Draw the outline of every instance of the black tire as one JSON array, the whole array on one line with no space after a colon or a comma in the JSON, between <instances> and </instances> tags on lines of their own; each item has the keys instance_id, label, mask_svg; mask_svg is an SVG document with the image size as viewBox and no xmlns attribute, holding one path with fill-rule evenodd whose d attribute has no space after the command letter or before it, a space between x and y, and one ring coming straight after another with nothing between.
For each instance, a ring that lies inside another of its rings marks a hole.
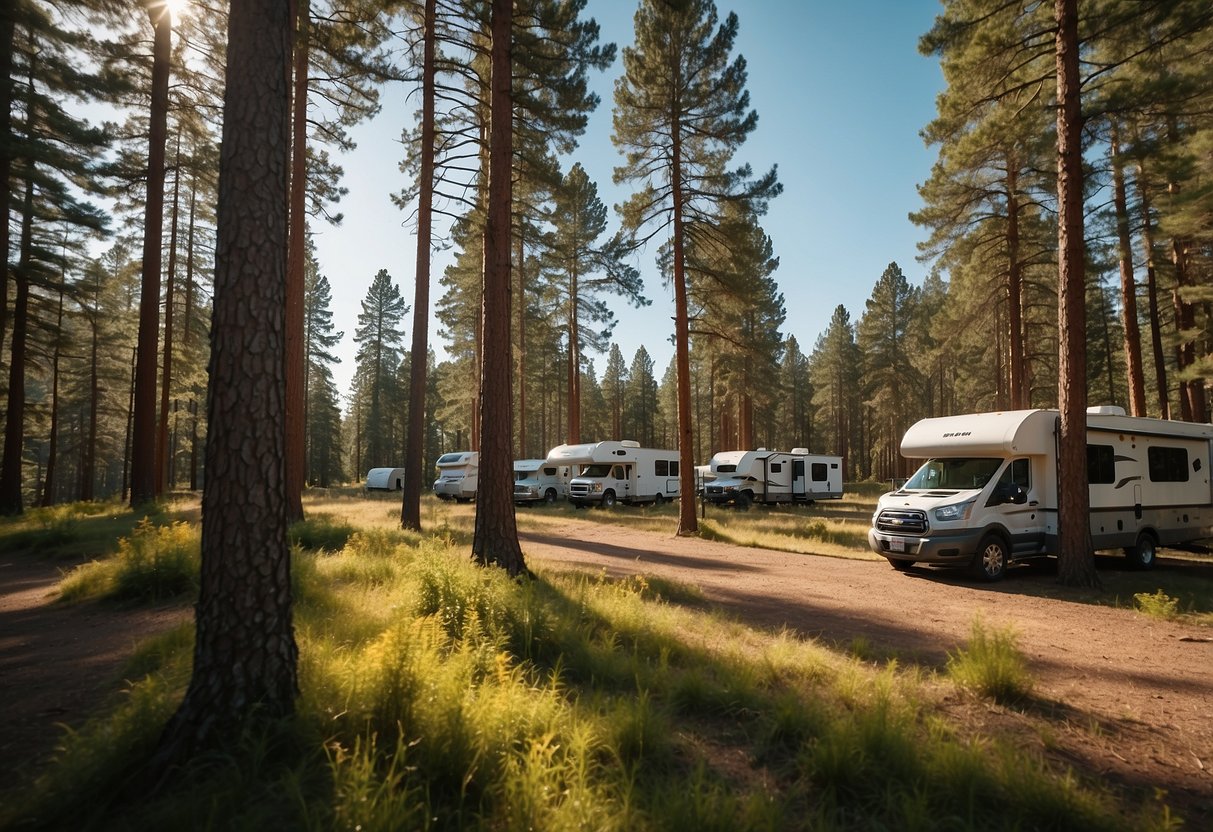
<instances>
[{"instance_id":1,"label":"black tire","mask_svg":"<svg viewBox=\"0 0 1213 832\"><path fill-rule=\"evenodd\" d=\"M616 506L616 496L614 491L609 489L604 492L602 499L602 506L605 508L610 508Z\"/></svg>"},{"instance_id":2,"label":"black tire","mask_svg":"<svg viewBox=\"0 0 1213 832\"><path fill-rule=\"evenodd\" d=\"M550 488L545 491L544 497L545 503L552 504L556 502L558 495L554 488Z\"/></svg>"},{"instance_id":3,"label":"black tire","mask_svg":"<svg viewBox=\"0 0 1213 832\"><path fill-rule=\"evenodd\" d=\"M736 502L737 508L742 511L748 511L753 501L752 493L745 491L738 495Z\"/></svg>"},{"instance_id":4,"label":"black tire","mask_svg":"<svg viewBox=\"0 0 1213 832\"><path fill-rule=\"evenodd\" d=\"M659 492L654 499L654 505L660 506L664 504L666 500L665 496Z\"/></svg>"},{"instance_id":5,"label":"black tire","mask_svg":"<svg viewBox=\"0 0 1213 832\"><path fill-rule=\"evenodd\" d=\"M1131 568L1138 570L1147 570L1153 567L1156 560L1157 543L1153 535L1148 532L1140 532L1135 545L1124 550L1128 562Z\"/></svg>"},{"instance_id":6,"label":"black tire","mask_svg":"<svg viewBox=\"0 0 1213 832\"><path fill-rule=\"evenodd\" d=\"M915 561L902 560L894 558L887 558L888 562L893 569L900 572L906 572L914 565Z\"/></svg>"},{"instance_id":7,"label":"black tire","mask_svg":"<svg viewBox=\"0 0 1213 832\"><path fill-rule=\"evenodd\" d=\"M988 534L982 541L972 563L972 569L975 576L982 580L989 582L995 582L1003 579L1009 560L1009 553L1006 541L998 534Z\"/></svg>"}]
</instances>

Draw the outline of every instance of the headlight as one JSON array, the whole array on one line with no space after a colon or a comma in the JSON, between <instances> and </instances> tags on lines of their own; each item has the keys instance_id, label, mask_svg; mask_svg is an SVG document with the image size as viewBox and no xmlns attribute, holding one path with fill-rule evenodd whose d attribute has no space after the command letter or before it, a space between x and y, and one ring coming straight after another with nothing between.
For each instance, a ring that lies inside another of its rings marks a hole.
<instances>
[{"instance_id":1,"label":"headlight","mask_svg":"<svg viewBox=\"0 0 1213 832\"><path fill-rule=\"evenodd\" d=\"M972 500L966 502L943 506L935 509L934 514L937 521L956 521L967 520L970 514L973 504Z\"/></svg>"},{"instance_id":2,"label":"headlight","mask_svg":"<svg viewBox=\"0 0 1213 832\"><path fill-rule=\"evenodd\" d=\"M724 486L723 491L728 492L734 492L738 489L735 485Z\"/></svg>"},{"instance_id":3,"label":"headlight","mask_svg":"<svg viewBox=\"0 0 1213 832\"><path fill-rule=\"evenodd\" d=\"M590 486L590 491L596 493L601 492L603 487L601 482L593 482Z\"/></svg>"}]
</instances>

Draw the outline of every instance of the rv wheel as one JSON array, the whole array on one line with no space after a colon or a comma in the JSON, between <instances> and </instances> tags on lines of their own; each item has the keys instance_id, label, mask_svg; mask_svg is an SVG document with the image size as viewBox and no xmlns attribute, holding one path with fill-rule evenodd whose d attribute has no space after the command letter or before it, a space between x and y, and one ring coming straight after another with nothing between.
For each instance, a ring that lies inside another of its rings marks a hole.
<instances>
[{"instance_id":1,"label":"rv wheel","mask_svg":"<svg viewBox=\"0 0 1213 832\"><path fill-rule=\"evenodd\" d=\"M616 503L616 496L614 490L608 490L604 492L602 500L602 506L605 508L612 508Z\"/></svg>"},{"instance_id":2,"label":"rv wheel","mask_svg":"<svg viewBox=\"0 0 1213 832\"><path fill-rule=\"evenodd\" d=\"M663 494L659 493L654 497L654 504L659 506L665 503L665 498Z\"/></svg>"},{"instance_id":3,"label":"rv wheel","mask_svg":"<svg viewBox=\"0 0 1213 832\"><path fill-rule=\"evenodd\" d=\"M1156 543L1153 536L1147 532L1143 532L1138 535L1136 545L1125 549L1125 554L1130 566L1135 569L1148 569L1153 566L1156 558Z\"/></svg>"},{"instance_id":4,"label":"rv wheel","mask_svg":"<svg viewBox=\"0 0 1213 832\"><path fill-rule=\"evenodd\" d=\"M974 558L973 566L976 576L990 582L997 581L1004 576L1008 559L1007 547L1002 538L994 534L990 534L983 539Z\"/></svg>"},{"instance_id":5,"label":"rv wheel","mask_svg":"<svg viewBox=\"0 0 1213 832\"><path fill-rule=\"evenodd\" d=\"M736 503L739 510L746 511L749 509L753 499L750 492L746 491L738 495Z\"/></svg>"},{"instance_id":6,"label":"rv wheel","mask_svg":"<svg viewBox=\"0 0 1213 832\"><path fill-rule=\"evenodd\" d=\"M550 504L555 503L558 495L554 489L550 488L545 491L544 497L545 501Z\"/></svg>"}]
</instances>

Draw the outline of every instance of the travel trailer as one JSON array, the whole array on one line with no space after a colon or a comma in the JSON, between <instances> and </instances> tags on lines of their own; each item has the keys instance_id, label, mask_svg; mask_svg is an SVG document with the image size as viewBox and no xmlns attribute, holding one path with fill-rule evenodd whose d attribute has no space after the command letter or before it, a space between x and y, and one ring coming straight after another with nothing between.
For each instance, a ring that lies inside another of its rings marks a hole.
<instances>
[{"instance_id":1,"label":"travel trailer","mask_svg":"<svg viewBox=\"0 0 1213 832\"><path fill-rule=\"evenodd\" d=\"M570 466L550 464L544 459L525 459L514 461L514 503L525 504L540 502L553 503L566 497L570 475Z\"/></svg>"},{"instance_id":2,"label":"travel trailer","mask_svg":"<svg viewBox=\"0 0 1213 832\"><path fill-rule=\"evenodd\" d=\"M368 490L401 490L406 470L402 468L388 468L373 468L368 471L365 487Z\"/></svg>"},{"instance_id":3,"label":"travel trailer","mask_svg":"<svg viewBox=\"0 0 1213 832\"><path fill-rule=\"evenodd\" d=\"M454 499L458 502L466 502L475 499L478 483L478 452L470 451L445 453L437 460L436 465L439 475L433 486L434 493L442 500Z\"/></svg>"},{"instance_id":4,"label":"travel trailer","mask_svg":"<svg viewBox=\"0 0 1213 832\"><path fill-rule=\"evenodd\" d=\"M1058 552L1058 411L1028 410L924 419L909 428L901 442L902 456L927 460L902 487L879 498L869 535L870 547L901 571L916 563L967 565L985 580L1001 579L1009 561ZM1177 546L1213 536L1213 491L1209 474L1213 461L1213 426L1128 416L1119 407L1096 407L1087 413L1087 477L1089 484L1091 537L1095 549L1122 549L1132 566L1146 569L1154 563L1157 546Z\"/></svg>"},{"instance_id":5,"label":"travel trailer","mask_svg":"<svg viewBox=\"0 0 1213 832\"><path fill-rule=\"evenodd\" d=\"M843 493L841 456L810 455L806 448L794 448L789 453L760 448L752 451L722 451L713 456L709 464L713 479L704 486L704 499L712 503L733 504L743 509L756 502L765 504L811 502L820 499L840 499Z\"/></svg>"},{"instance_id":6,"label":"travel trailer","mask_svg":"<svg viewBox=\"0 0 1213 832\"><path fill-rule=\"evenodd\" d=\"M596 505L610 507L616 504L660 503L680 496L678 451L641 448L637 442L629 440L612 440L589 444L556 446L547 455L547 465L569 465L575 473L568 486L568 500L576 507Z\"/></svg>"}]
</instances>

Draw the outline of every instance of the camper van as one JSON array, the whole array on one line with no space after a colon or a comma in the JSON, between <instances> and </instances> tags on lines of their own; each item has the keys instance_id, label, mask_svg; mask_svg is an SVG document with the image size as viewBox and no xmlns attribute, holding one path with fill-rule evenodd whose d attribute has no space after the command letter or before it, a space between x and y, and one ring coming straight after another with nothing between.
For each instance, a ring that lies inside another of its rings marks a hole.
<instances>
[{"instance_id":1,"label":"camper van","mask_svg":"<svg viewBox=\"0 0 1213 832\"><path fill-rule=\"evenodd\" d=\"M373 468L368 471L365 487L368 490L401 490L405 475L405 468L388 468Z\"/></svg>"},{"instance_id":2,"label":"camper van","mask_svg":"<svg viewBox=\"0 0 1213 832\"><path fill-rule=\"evenodd\" d=\"M576 474L568 483L568 500L576 507L598 505L610 507L616 504L660 503L680 496L678 451L641 448L637 442L629 440L611 440L591 444L561 445L552 449L547 456L547 465L569 465Z\"/></svg>"},{"instance_id":3,"label":"camper van","mask_svg":"<svg viewBox=\"0 0 1213 832\"><path fill-rule=\"evenodd\" d=\"M528 504L538 502L553 503L567 496L570 466L550 464L544 459L524 459L514 461L514 503L519 504Z\"/></svg>"},{"instance_id":4,"label":"camper van","mask_svg":"<svg viewBox=\"0 0 1213 832\"><path fill-rule=\"evenodd\" d=\"M901 443L902 456L927 460L902 487L879 498L869 533L870 547L901 571L915 563L969 565L981 579L999 580L1011 560L1058 552L1058 411L1025 410L924 419L908 429ZM1213 536L1213 491L1209 474L1213 459L1213 426L1128 416L1119 407L1098 407L1087 410L1087 477L1089 484L1091 537L1095 549L1122 549L1132 566L1145 569L1153 565L1157 546L1176 546Z\"/></svg>"},{"instance_id":5,"label":"camper van","mask_svg":"<svg viewBox=\"0 0 1213 832\"><path fill-rule=\"evenodd\" d=\"M704 499L717 504L733 504L743 509L755 502L767 504L809 502L820 499L840 499L843 493L841 456L810 455L806 448L794 448L789 453L760 448L752 451L722 451L713 456L709 464L713 479L705 484Z\"/></svg>"},{"instance_id":6,"label":"camper van","mask_svg":"<svg viewBox=\"0 0 1213 832\"><path fill-rule=\"evenodd\" d=\"M479 453L472 450L442 454L435 463L439 475L433 486L435 495L444 500L453 499L459 502L466 502L475 499L478 483L478 471Z\"/></svg>"}]
</instances>

